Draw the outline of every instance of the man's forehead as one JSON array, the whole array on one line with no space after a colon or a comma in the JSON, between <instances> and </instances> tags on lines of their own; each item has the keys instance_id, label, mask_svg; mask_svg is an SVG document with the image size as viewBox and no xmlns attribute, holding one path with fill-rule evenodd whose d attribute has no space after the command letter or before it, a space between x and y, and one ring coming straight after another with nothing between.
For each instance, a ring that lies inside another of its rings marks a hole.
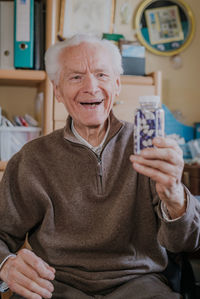
<instances>
[{"instance_id":1,"label":"man's forehead","mask_svg":"<svg viewBox=\"0 0 200 299\"><path fill-rule=\"evenodd\" d=\"M109 69L111 65L110 64L111 60L109 59L111 58L108 49L104 49L106 48L101 45L88 43L86 44L82 44L64 49L60 57L61 59L61 64L65 70L80 70L85 67L89 66L99 70L108 69Z\"/></svg>"},{"instance_id":2,"label":"man's forehead","mask_svg":"<svg viewBox=\"0 0 200 299\"><path fill-rule=\"evenodd\" d=\"M81 43L81 44L73 46L68 47L64 49L63 50L61 53L61 59L66 59L71 58L75 60L78 59L86 59L95 60L97 57L99 61L103 60L102 61L111 56L110 51L101 44L95 43Z\"/></svg>"}]
</instances>

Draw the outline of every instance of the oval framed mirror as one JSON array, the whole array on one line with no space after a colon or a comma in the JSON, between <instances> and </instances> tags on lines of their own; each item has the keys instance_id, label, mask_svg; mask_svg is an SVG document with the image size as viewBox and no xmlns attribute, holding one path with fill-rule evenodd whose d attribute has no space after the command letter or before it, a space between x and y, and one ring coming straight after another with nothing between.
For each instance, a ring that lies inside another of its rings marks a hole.
<instances>
[{"instance_id":1,"label":"oval framed mirror","mask_svg":"<svg viewBox=\"0 0 200 299\"><path fill-rule=\"evenodd\" d=\"M176 55L186 48L190 43L194 35L195 25L194 16L190 7L185 1L181 0L144 0L139 6L136 12L135 19L135 27L138 40L150 51L155 54L161 55L168 56Z\"/></svg>"}]
</instances>

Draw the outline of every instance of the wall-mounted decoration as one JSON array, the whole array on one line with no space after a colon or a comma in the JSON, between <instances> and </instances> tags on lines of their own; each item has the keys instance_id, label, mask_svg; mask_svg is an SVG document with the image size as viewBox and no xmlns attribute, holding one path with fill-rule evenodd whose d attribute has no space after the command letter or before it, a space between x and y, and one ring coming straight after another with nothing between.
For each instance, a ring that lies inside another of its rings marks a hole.
<instances>
[{"instance_id":1,"label":"wall-mounted decoration","mask_svg":"<svg viewBox=\"0 0 200 299\"><path fill-rule=\"evenodd\" d=\"M147 49L155 54L163 55L167 56L176 55L188 46L192 39L194 34L194 27L195 27L193 14L190 8L186 2L182 0L144 0L139 6L135 16L135 26L137 34L138 39Z\"/></svg>"},{"instance_id":2,"label":"wall-mounted decoration","mask_svg":"<svg viewBox=\"0 0 200 299\"><path fill-rule=\"evenodd\" d=\"M123 24L129 24L131 19L131 9L130 5L126 0L125 2L121 4L120 11L120 23ZM118 5L118 0L117 3Z\"/></svg>"},{"instance_id":3,"label":"wall-mounted decoration","mask_svg":"<svg viewBox=\"0 0 200 299\"><path fill-rule=\"evenodd\" d=\"M89 33L94 34L101 37L103 32L108 32L112 33L114 16L114 6L115 0L61 0L60 26L58 35L63 38L67 38L77 33Z\"/></svg>"}]
</instances>

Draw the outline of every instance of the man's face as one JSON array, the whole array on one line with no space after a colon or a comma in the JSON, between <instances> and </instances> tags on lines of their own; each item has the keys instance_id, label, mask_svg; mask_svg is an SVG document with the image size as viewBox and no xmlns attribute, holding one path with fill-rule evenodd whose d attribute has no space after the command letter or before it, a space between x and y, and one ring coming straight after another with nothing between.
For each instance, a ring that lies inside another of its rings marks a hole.
<instances>
[{"instance_id":1,"label":"man's face","mask_svg":"<svg viewBox=\"0 0 200 299\"><path fill-rule=\"evenodd\" d=\"M120 76L118 76L114 73L112 65L112 57L108 50L99 44L86 43L82 43L79 45L70 47L63 50L60 56L60 61L61 69L59 82L57 86L54 83L54 88L57 99L59 102L63 102L76 125L80 127L97 127L104 124L111 110L115 96L119 94L120 84Z\"/></svg>"}]
</instances>

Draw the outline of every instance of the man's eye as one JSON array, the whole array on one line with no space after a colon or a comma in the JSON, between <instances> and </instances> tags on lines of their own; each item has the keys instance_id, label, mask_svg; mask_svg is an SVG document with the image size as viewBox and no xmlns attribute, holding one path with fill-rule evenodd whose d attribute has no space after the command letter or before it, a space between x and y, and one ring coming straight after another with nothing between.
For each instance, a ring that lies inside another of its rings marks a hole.
<instances>
[{"instance_id":1,"label":"man's eye","mask_svg":"<svg viewBox=\"0 0 200 299\"><path fill-rule=\"evenodd\" d=\"M99 73L98 76L99 77L101 78L106 77L106 74L104 73Z\"/></svg>"},{"instance_id":2,"label":"man's eye","mask_svg":"<svg viewBox=\"0 0 200 299\"><path fill-rule=\"evenodd\" d=\"M72 79L76 80L80 80L81 78L81 76L79 75L77 75L72 78Z\"/></svg>"}]
</instances>

